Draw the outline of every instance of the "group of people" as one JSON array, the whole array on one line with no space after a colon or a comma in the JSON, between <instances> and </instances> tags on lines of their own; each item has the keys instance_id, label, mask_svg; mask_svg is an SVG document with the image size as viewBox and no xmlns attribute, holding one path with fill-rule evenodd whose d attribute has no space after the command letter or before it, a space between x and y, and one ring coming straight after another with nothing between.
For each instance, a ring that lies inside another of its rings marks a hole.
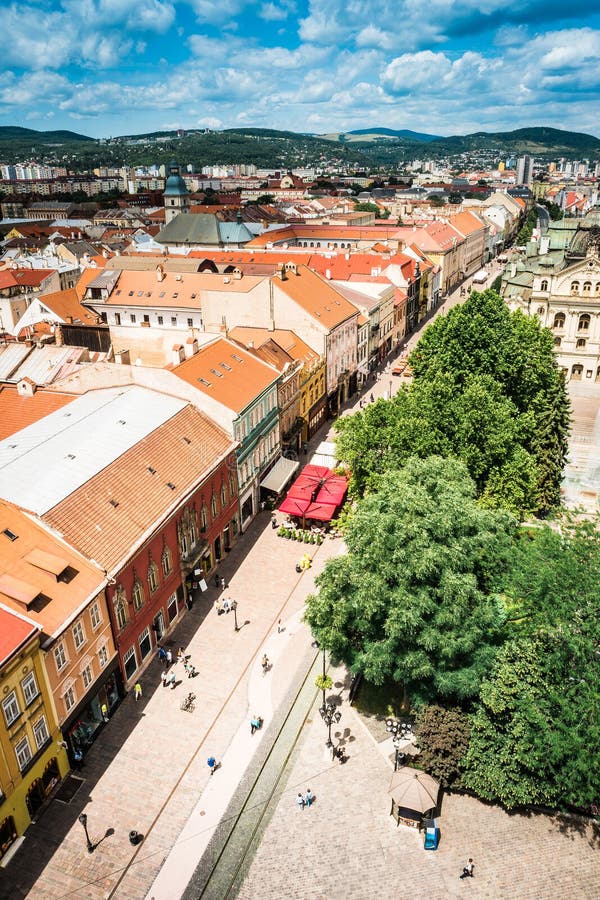
<instances>
[{"instance_id":1,"label":"group of people","mask_svg":"<svg viewBox=\"0 0 600 900\"><path fill-rule=\"evenodd\" d=\"M233 608L233 604L235 602L230 599L232 598L224 598L222 601L218 596L214 602L214 607L218 615L225 613L229 613Z\"/></svg>"},{"instance_id":2,"label":"group of people","mask_svg":"<svg viewBox=\"0 0 600 900\"><path fill-rule=\"evenodd\" d=\"M306 792L303 794L299 792L296 799L296 803L300 809L304 809L305 807L309 807L314 802L315 798L310 788L307 788Z\"/></svg>"},{"instance_id":3,"label":"group of people","mask_svg":"<svg viewBox=\"0 0 600 900\"><path fill-rule=\"evenodd\" d=\"M173 661L173 655L171 649L166 649L161 646L158 649L158 656L159 660L165 663L165 668L161 674L161 678L163 687L170 686L172 690L177 686L177 679L175 670L168 671ZM194 666L190 661L189 655L186 655L184 648L180 646L177 652L177 662L183 663L184 670L189 679L195 676L197 672ZM137 684L136 686L136 701L137 699ZM140 697L141 695L141 685L140 687Z\"/></svg>"}]
</instances>

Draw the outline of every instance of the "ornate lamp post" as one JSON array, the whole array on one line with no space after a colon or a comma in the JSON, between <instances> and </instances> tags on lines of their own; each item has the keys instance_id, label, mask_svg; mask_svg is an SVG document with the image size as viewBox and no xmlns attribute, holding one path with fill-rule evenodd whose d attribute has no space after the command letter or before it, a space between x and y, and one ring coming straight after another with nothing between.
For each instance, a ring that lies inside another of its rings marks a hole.
<instances>
[{"instance_id":1,"label":"ornate lamp post","mask_svg":"<svg viewBox=\"0 0 600 900\"><path fill-rule=\"evenodd\" d=\"M392 738L395 751L395 757L394 772L399 768L400 760L405 757L405 754L400 752L400 746L412 729L411 723L406 722L402 722L391 718L386 720L386 731L392 734Z\"/></svg>"},{"instance_id":2,"label":"ornate lamp post","mask_svg":"<svg viewBox=\"0 0 600 900\"><path fill-rule=\"evenodd\" d=\"M87 816L85 813L81 813L78 818L79 821L83 827L85 834L88 854L94 852L94 846L91 841L89 835L87 828Z\"/></svg>"},{"instance_id":3,"label":"ornate lamp post","mask_svg":"<svg viewBox=\"0 0 600 900\"><path fill-rule=\"evenodd\" d=\"M237 614L237 601L233 600L231 603L231 609L233 610L234 614L234 629L237 633L240 629L238 625Z\"/></svg>"},{"instance_id":4,"label":"ornate lamp post","mask_svg":"<svg viewBox=\"0 0 600 900\"><path fill-rule=\"evenodd\" d=\"M319 710L321 716L328 729L328 735L327 748L331 749L333 745L331 738L331 727L334 722L337 723L341 720L341 713L333 703L324 703Z\"/></svg>"}]
</instances>

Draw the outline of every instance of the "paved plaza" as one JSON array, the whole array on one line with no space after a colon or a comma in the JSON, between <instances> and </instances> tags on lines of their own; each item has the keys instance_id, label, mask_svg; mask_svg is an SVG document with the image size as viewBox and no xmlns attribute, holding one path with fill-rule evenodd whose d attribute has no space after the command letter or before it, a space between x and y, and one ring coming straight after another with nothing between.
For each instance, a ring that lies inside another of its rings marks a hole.
<instances>
[{"instance_id":1,"label":"paved plaza","mask_svg":"<svg viewBox=\"0 0 600 900\"><path fill-rule=\"evenodd\" d=\"M325 748L326 730L315 708L289 772L287 781L238 896L242 900L280 900L285 897L300 900L365 900L369 898L427 898L433 900L465 896L481 898L600 898L600 832L587 823L541 815L510 814L466 796L450 795L443 798L440 819L441 841L437 852L423 850L423 837L416 830L397 825L390 814L389 784L393 769L390 740L378 745L358 714L344 701L336 741L343 741L348 757L347 763L332 762ZM310 787L317 799L314 805L301 811L295 803L296 794ZM463 881L458 877L469 856L475 861L475 878ZM333 673L335 682L342 683L344 670Z\"/></svg>"}]
</instances>

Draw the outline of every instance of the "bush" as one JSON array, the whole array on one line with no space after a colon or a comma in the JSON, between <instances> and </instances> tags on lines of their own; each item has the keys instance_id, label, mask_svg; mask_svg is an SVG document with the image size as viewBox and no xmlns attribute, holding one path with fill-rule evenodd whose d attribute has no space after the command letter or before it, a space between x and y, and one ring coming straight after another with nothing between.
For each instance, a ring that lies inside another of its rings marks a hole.
<instances>
[{"instance_id":1,"label":"bush","mask_svg":"<svg viewBox=\"0 0 600 900\"><path fill-rule=\"evenodd\" d=\"M463 776L465 768L463 762L470 740L470 728L468 715L458 708L446 708L435 704L421 709L417 715L415 726L415 743L420 748L419 765L445 787L464 787Z\"/></svg>"}]
</instances>

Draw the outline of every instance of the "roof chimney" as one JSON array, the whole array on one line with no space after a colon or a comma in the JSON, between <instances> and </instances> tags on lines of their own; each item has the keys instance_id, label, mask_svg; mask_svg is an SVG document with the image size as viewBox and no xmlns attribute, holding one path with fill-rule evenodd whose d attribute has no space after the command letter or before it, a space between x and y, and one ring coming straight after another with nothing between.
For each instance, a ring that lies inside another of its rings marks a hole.
<instances>
[{"instance_id":1,"label":"roof chimney","mask_svg":"<svg viewBox=\"0 0 600 900\"><path fill-rule=\"evenodd\" d=\"M156 274L157 280L159 283L163 281L164 277L164 270L161 264L156 267Z\"/></svg>"},{"instance_id":2,"label":"roof chimney","mask_svg":"<svg viewBox=\"0 0 600 900\"><path fill-rule=\"evenodd\" d=\"M327 280L330 280L331 278L331 271L330 269L326 269L325 272L325 276Z\"/></svg>"}]
</instances>

